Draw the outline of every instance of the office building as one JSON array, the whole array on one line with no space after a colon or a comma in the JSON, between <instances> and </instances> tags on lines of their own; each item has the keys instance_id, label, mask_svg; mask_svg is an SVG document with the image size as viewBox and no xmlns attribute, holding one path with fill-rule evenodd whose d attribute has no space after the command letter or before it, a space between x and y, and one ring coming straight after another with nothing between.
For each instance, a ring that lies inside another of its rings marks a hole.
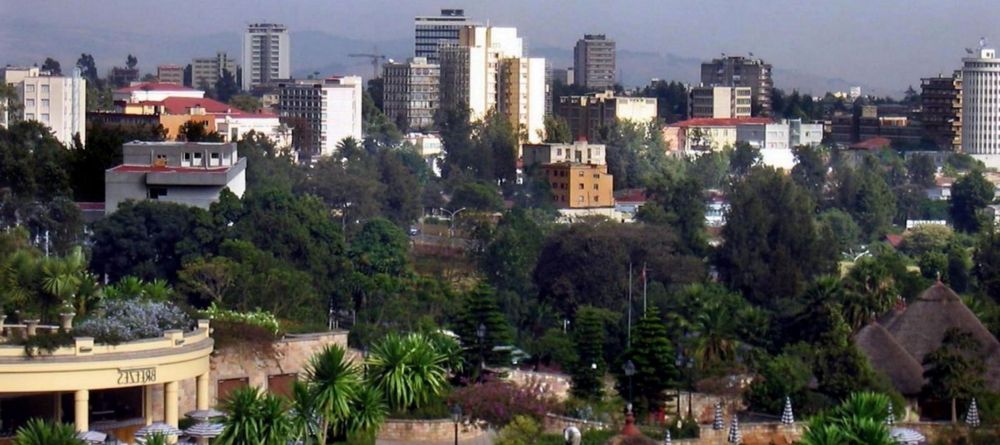
<instances>
[{"instance_id":1,"label":"office building","mask_svg":"<svg viewBox=\"0 0 1000 445\"><path fill-rule=\"evenodd\" d=\"M963 58L962 79L962 88L961 143L964 152L971 155L1000 155L1000 60L996 56L995 49L987 47L982 41L979 46L970 57Z\"/></svg>"},{"instance_id":2,"label":"office building","mask_svg":"<svg viewBox=\"0 0 1000 445\"><path fill-rule=\"evenodd\" d=\"M707 86L750 87L752 92L752 101L754 105L753 115L771 116L771 93L773 88L772 67L760 59L755 59L738 56L729 56L702 63L701 68L701 84Z\"/></svg>"},{"instance_id":3,"label":"office building","mask_svg":"<svg viewBox=\"0 0 1000 445\"><path fill-rule=\"evenodd\" d=\"M267 84L280 79L289 79L291 74L290 51L290 37L286 25L267 23L249 24L244 33L242 52L242 88L248 90L262 84Z\"/></svg>"},{"instance_id":4,"label":"office building","mask_svg":"<svg viewBox=\"0 0 1000 445\"><path fill-rule=\"evenodd\" d=\"M614 124L616 120L628 121L642 125L657 121L657 99L642 97L616 97L613 91L607 91L602 93L594 93L582 96L564 96L559 98L559 104L556 111L556 115L566 119L570 127L574 140L584 139L590 141L600 141L607 135L602 134Z\"/></svg>"},{"instance_id":5,"label":"office building","mask_svg":"<svg viewBox=\"0 0 1000 445\"><path fill-rule=\"evenodd\" d=\"M217 52L215 56L207 57L193 58L191 65L191 81L189 86L197 88L208 88L213 87L219 78L228 70L239 83L242 79L238 75L238 66L235 59L231 58L226 52Z\"/></svg>"},{"instance_id":6,"label":"office building","mask_svg":"<svg viewBox=\"0 0 1000 445\"><path fill-rule=\"evenodd\" d=\"M751 147L762 150L771 149L790 149L800 146L817 146L822 143L823 129L821 124L802 123L801 119L794 119L768 123L763 122L747 123L736 125L736 142L747 142Z\"/></svg>"},{"instance_id":7,"label":"office building","mask_svg":"<svg viewBox=\"0 0 1000 445\"><path fill-rule=\"evenodd\" d=\"M921 109L920 118L923 128L925 138L939 149L953 151L961 151L962 103L962 78L960 71L951 76L941 76L921 79Z\"/></svg>"},{"instance_id":8,"label":"office building","mask_svg":"<svg viewBox=\"0 0 1000 445\"><path fill-rule=\"evenodd\" d=\"M492 110L506 116L517 131L526 136L528 143L540 142L544 135L545 95L545 59L524 57L523 43L515 28L485 27L468 26L462 29L458 46L441 47L440 53L441 67L440 98L443 106L468 106L471 121L482 119Z\"/></svg>"},{"instance_id":9,"label":"office building","mask_svg":"<svg viewBox=\"0 0 1000 445\"><path fill-rule=\"evenodd\" d=\"M423 57L428 63L435 64L439 63L438 46L455 46L459 44L459 34L461 29L467 26L477 26L481 24L465 17L463 9L442 9L439 16L416 16L414 21L415 31L415 57Z\"/></svg>"},{"instance_id":10,"label":"office building","mask_svg":"<svg viewBox=\"0 0 1000 445\"><path fill-rule=\"evenodd\" d=\"M355 76L335 77L319 80L305 80L278 84L279 95L278 112L283 122L290 127L302 126L304 136L293 141L295 148L303 155L313 155L328 156L333 155L339 142L349 136L359 141L362 139L362 78Z\"/></svg>"},{"instance_id":11,"label":"office building","mask_svg":"<svg viewBox=\"0 0 1000 445\"><path fill-rule=\"evenodd\" d=\"M737 141L737 131L740 126L748 124L767 125L773 122L768 118L752 117L750 118L731 118L727 119L705 118L697 118L678 122L665 126L662 131L665 144L668 151L716 151L734 147Z\"/></svg>"},{"instance_id":12,"label":"office building","mask_svg":"<svg viewBox=\"0 0 1000 445\"><path fill-rule=\"evenodd\" d=\"M602 144L591 144L584 140L580 140L571 144L561 143L525 144L522 148L522 159L524 167L528 168L538 165L567 162L586 164L602 165L606 164L606 147Z\"/></svg>"},{"instance_id":13,"label":"office building","mask_svg":"<svg viewBox=\"0 0 1000 445\"><path fill-rule=\"evenodd\" d=\"M616 60L616 46L615 41L609 39L603 34L586 34L583 39L578 40L574 49L574 81L576 85L591 89L602 90L614 88L615 82Z\"/></svg>"},{"instance_id":14,"label":"office building","mask_svg":"<svg viewBox=\"0 0 1000 445\"><path fill-rule=\"evenodd\" d=\"M580 209L610 207L614 207L613 188L613 176L608 173L606 165L587 164L571 162L558 162L541 166L550 185L552 199L556 207L563 209Z\"/></svg>"},{"instance_id":15,"label":"office building","mask_svg":"<svg viewBox=\"0 0 1000 445\"><path fill-rule=\"evenodd\" d=\"M20 68L6 67L4 71L4 82L15 87L21 110L17 115L8 114L7 120L14 121L21 119L38 121L47 126L58 140L66 146L73 146L74 136L78 136L80 141L85 144L86 138L86 80L81 77L79 69L74 68L72 76L54 76L37 68Z\"/></svg>"},{"instance_id":16,"label":"office building","mask_svg":"<svg viewBox=\"0 0 1000 445\"><path fill-rule=\"evenodd\" d=\"M108 74L108 80L112 86L119 87L127 86L135 82L139 81L140 73L137 68L119 67L113 67Z\"/></svg>"},{"instance_id":17,"label":"office building","mask_svg":"<svg viewBox=\"0 0 1000 445\"><path fill-rule=\"evenodd\" d=\"M161 83L183 85L184 81L184 66L168 64L166 65L157 65L157 80Z\"/></svg>"},{"instance_id":18,"label":"office building","mask_svg":"<svg viewBox=\"0 0 1000 445\"><path fill-rule=\"evenodd\" d=\"M689 118L742 118L751 116L751 88L745 87L700 86L691 88L689 95Z\"/></svg>"},{"instance_id":19,"label":"office building","mask_svg":"<svg viewBox=\"0 0 1000 445\"><path fill-rule=\"evenodd\" d=\"M431 128L434 123L434 115L439 105L439 92L440 70L439 65L428 63L425 57L410 58L406 63L387 63L383 65L383 109L388 118L395 123L400 130L405 131Z\"/></svg>"},{"instance_id":20,"label":"office building","mask_svg":"<svg viewBox=\"0 0 1000 445\"><path fill-rule=\"evenodd\" d=\"M226 188L240 198L246 190L246 158L239 158L236 143L131 142L123 145L123 163L105 171L105 210L109 215L118 209L119 204L127 200L154 200L177 203L206 209L219 198L219 194Z\"/></svg>"}]
</instances>

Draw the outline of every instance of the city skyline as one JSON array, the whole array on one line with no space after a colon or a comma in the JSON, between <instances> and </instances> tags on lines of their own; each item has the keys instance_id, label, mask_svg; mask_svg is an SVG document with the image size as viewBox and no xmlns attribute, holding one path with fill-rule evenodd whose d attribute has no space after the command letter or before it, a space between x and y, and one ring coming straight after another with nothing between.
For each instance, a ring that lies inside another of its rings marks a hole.
<instances>
[{"instance_id":1,"label":"city skyline","mask_svg":"<svg viewBox=\"0 0 1000 445\"><path fill-rule=\"evenodd\" d=\"M965 2L962 9L931 1L892 1L880 3L880 8L866 8L862 0L850 0L806 7L794 1L702 2L655 2L635 0L607 4L591 1L553 1L540 4L517 0L500 5L454 0L444 3L421 0L404 2L387 0L322 2L309 0L295 2L296 8L266 3L251 4L229 0L197 5L199 13L191 15L191 3L178 0L138 4L117 0L96 3L79 12L63 0L49 1L22 9L20 1L0 0L0 53L22 56L30 48L40 64L47 52L62 59L64 65L73 64L66 56L93 51L99 63L124 57L117 54L100 54L104 47L110 52L134 47L144 71L153 71L156 63L183 62L165 50L179 35L192 39L230 33L235 47L246 24L262 21L286 24L292 33L318 31L341 38L386 44L387 53L407 42L412 53L413 16L437 14L440 8L464 8L468 17L499 26L517 26L530 50L570 49L584 33L604 33L618 42L619 51L649 53L673 57L707 60L722 54L753 54L775 65L775 70L842 80L886 92L900 92L910 85L919 86L919 78L958 70L965 49L996 28L992 3L984 1ZM329 66L352 70L341 74L362 74L363 61L355 65L333 64L335 58L318 49L308 54L293 54L292 58L316 59L314 64L292 61L299 69ZM16 24L44 29L53 37L51 42L28 38L17 31ZM71 48L60 43L59 35L92 35L94 29L105 29L104 38L81 39ZM188 58L226 48L205 47L189 48ZM146 40L165 41L163 50L148 46ZM641 82L640 72L625 78ZM388 56L402 59L409 54L393 54ZM4 63L23 63L29 60L13 60ZM797 86L776 84L779 89Z\"/></svg>"}]
</instances>

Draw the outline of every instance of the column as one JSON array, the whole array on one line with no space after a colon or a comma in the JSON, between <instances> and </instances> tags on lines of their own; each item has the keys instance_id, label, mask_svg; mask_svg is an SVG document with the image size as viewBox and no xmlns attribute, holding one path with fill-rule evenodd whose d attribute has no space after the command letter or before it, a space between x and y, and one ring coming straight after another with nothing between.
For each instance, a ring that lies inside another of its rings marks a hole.
<instances>
[{"instance_id":1,"label":"column","mask_svg":"<svg viewBox=\"0 0 1000 445\"><path fill-rule=\"evenodd\" d=\"M144 404L143 411L144 421L145 425L151 425L154 421L153 407L154 389L154 385L145 385L144 389L143 406Z\"/></svg>"},{"instance_id":2,"label":"column","mask_svg":"<svg viewBox=\"0 0 1000 445\"><path fill-rule=\"evenodd\" d=\"M178 381L164 383L164 422L172 426L178 427L179 416L178 407Z\"/></svg>"},{"instance_id":3,"label":"column","mask_svg":"<svg viewBox=\"0 0 1000 445\"><path fill-rule=\"evenodd\" d=\"M89 430L89 390L84 389L75 391L74 396L74 423L77 432L85 432Z\"/></svg>"},{"instance_id":4,"label":"column","mask_svg":"<svg viewBox=\"0 0 1000 445\"><path fill-rule=\"evenodd\" d=\"M209 409L209 373L207 372L196 377L196 382L197 386L196 397L196 410L205 410Z\"/></svg>"}]
</instances>

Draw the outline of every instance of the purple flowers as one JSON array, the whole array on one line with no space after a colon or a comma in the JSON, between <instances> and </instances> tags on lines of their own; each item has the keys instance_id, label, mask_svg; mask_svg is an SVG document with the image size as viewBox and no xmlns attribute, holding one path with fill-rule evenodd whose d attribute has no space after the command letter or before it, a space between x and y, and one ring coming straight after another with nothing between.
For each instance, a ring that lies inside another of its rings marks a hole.
<instances>
[{"instance_id":1,"label":"purple flowers","mask_svg":"<svg viewBox=\"0 0 1000 445\"><path fill-rule=\"evenodd\" d=\"M455 390L449 399L449 403L461 405L463 412L467 414L472 418L482 420L497 428L504 426L518 415L525 415L540 419L548 412L552 411L555 404L554 400L528 388L518 386L512 383L503 381L492 381L460 388Z\"/></svg>"},{"instance_id":2,"label":"purple flowers","mask_svg":"<svg viewBox=\"0 0 1000 445\"><path fill-rule=\"evenodd\" d=\"M165 330L187 328L190 324L188 317L178 308L171 303L145 300L108 300L103 303L104 315L85 320L74 328L74 336L89 336L94 337L96 343L115 344L141 339L161 337Z\"/></svg>"}]
</instances>

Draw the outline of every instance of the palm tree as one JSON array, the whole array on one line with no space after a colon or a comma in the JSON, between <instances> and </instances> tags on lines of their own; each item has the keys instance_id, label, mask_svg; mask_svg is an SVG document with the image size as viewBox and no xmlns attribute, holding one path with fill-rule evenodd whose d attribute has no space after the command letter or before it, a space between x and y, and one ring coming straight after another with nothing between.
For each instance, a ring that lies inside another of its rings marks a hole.
<instances>
[{"instance_id":1,"label":"palm tree","mask_svg":"<svg viewBox=\"0 0 1000 445\"><path fill-rule=\"evenodd\" d=\"M314 438L318 435L319 427L319 418L313 398L309 387L306 383L299 381L295 381L292 388L291 409L290 408L291 422L291 436L295 439L300 441L305 445L312 445Z\"/></svg>"},{"instance_id":2,"label":"palm tree","mask_svg":"<svg viewBox=\"0 0 1000 445\"><path fill-rule=\"evenodd\" d=\"M697 315L695 326L698 336L695 343L694 354L700 367L707 369L729 362L735 358L737 342L733 337L732 328L734 324L732 315L718 304L710 304L702 312Z\"/></svg>"},{"instance_id":3,"label":"palm tree","mask_svg":"<svg viewBox=\"0 0 1000 445\"><path fill-rule=\"evenodd\" d=\"M894 442L885 423L885 419L888 414L889 398L882 394L866 392L864 393L854 393L839 406L826 413L818 415L812 418L800 442L803 445L892 445Z\"/></svg>"},{"instance_id":4,"label":"palm tree","mask_svg":"<svg viewBox=\"0 0 1000 445\"><path fill-rule=\"evenodd\" d=\"M388 408L383 397L383 393L378 388L368 385L359 391L356 397L351 403L352 412L348 422L347 429L352 432L372 432L377 430L385 420L387 416Z\"/></svg>"},{"instance_id":5,"label":"palm tree","mask_svg":"<svg viewBox=\"0 0 1000 445\"><path fill-rule=\"evenodd\" d=\"M306 369L305 373L310 386L310 393L315 407L320 419L317 437L319 444L326 444L328 432L332 429L337 432L345 432L345 424L351 413L351 401L356 398L361 382L360 373L357 367L348 360L344 348L338 345L331 345L312 357Z\"/></svg>"},{"instance_id":6,"label":"palm tree","mask_svg":"<svg viewBox=\"0 0 1000 445\"><path fill-rule=\"evenodd\" d=\"M78 437L72 425L57 423L51 423L37 418L30 420L23 426L17 429L14 441L14 445L85 445L85 442Z\"/></svg>"},{"instance_id":7,"label":"palm tree","mask_svg":"<svg viewBox=\"0 0 1000 445\"><path fill-rule=\"evenodd\" d=\"M238 445L250 443L259 443L260 433L261 428L258 416L258 401L260 394L257 388L248 387L238 389L230 393L223 406L223 410L228 413L222 434L216 438L215 443L222 445Z\"/></svg>"},{"instance_id":8,"label":"palm tree","mask_svg":"<svg viewBox=\"0 0 1000 445\"><path fill-rule=\"evenodd\" d=\"M292 430L292 422L287 413L287 408L285 400L278 396L271 394L264 394L257 400L257 414L259 430L259 438L257 442L246 442L263 445L286 445L291 436Z\"/></svg>"},{"instance_id":9,"label":"palm tree","mask_svg":"<svg viewBox=\"0 0 1000 445\"><path fill-rule=\"evenodd\" d=\"M405 336L390 333L373 346L368 362L368 376L376 387L383 392L393 409L398 410L420 407L441 393L446 384L447 372L443 365L447 359L445 355L436 351L432 342L427 336L419 333L412 333Z\"/></svg>"},{"instance_id":10,"label":"palm tree","mask_svg":"<svg viewBox=\"0 0 1000 445\"><path fill-rule=\"evenodd\" d=\"M167 436L161 433L153 433L145 437L144 445L168 445Z\"/></svg>"}]
</instances>

